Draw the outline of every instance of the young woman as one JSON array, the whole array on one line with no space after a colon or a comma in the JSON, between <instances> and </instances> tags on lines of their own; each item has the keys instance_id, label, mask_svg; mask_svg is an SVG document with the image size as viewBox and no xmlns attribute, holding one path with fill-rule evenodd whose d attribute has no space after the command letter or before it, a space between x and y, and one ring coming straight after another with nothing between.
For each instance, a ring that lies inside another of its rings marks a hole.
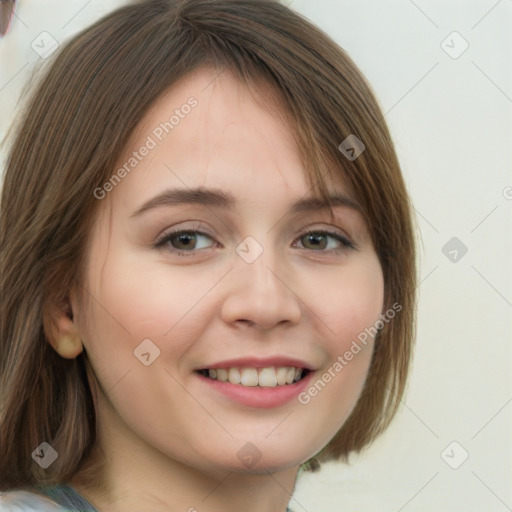
<instances>
[{"instance_id":1,"label":"young woman","mask_svg":"<svg viewBox=\"0 0 512 512\"><path fill-rule=\"evenodd\" d=\"M344 458L366 446L390 423L403 393L411 355L415 280L414 238L407 194L389 133L371 90L349 57L327 36L296 13L272 0L145 0L117 10L63 46L33 94L17 130L6 169L1 202L0 465L1 510L176 511L224 511L273 512L294 509L292 495L298 470L318 468L321 461Z\"/></svg>"}]
</instances>

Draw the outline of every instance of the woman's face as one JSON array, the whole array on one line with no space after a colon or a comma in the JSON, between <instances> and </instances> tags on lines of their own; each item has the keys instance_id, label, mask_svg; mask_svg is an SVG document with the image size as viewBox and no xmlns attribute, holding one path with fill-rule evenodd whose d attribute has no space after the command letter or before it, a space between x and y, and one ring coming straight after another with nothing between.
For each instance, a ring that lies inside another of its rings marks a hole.
<instances>
[{"instance_id":1,"label":"woman's face","mask_svg":"<svg viewBox=\"0 0 512 512\"><path fill-rule=\"evenodd\" d=\"M312 191L307 182L290 129L277 117L277 112L263 106L227 72L218 76L204 69L185 78L156 103L138 128L114 173L117 177L95 194L102 198L89 249L85 288L90 300L76 316L90 363L105 397L97 405L101 436L113 446L171 459L205 471L273 471L299 465L324 447L345 422L362 390L372 353L373 339L354 349L354 339L377 320L383 308L383 278L380 264L361 216L348 189L340 183L331 186L331 192L345 198L334 208L335 218L331 220L328 210L311 201Z\"/></svg>"}]
</instances>

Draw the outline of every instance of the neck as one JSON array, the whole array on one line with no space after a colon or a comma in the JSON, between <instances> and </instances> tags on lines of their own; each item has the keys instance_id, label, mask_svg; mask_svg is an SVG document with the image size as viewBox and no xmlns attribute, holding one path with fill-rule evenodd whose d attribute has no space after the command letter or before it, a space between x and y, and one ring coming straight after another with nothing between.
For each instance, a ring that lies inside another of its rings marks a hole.
<instances>
[{"instance_id":1,"label":"neck","mask_svg":"<svg viewBox=\"0 0 512 512\"><path fill-rule=\"evenodd\" d=\"M81 494L100 512L146 512L150 510L154 512L184 511L191 512L237 512L241 510L248 512L285 512L293 491L297 469L290 469L271 474L259 475L240 474L227 472L221 478L195 472L190 469L172 473L162 485L163 477L157 480L133 478L122 481L122 477L107 480L113 484L107 492L104 486L87 485L82 482L79 475L72 480L71 484Z\"/></svg>"},{"instance_id":2,"label":"neck","mask_svg":"<svg viewBox=\"0 0 512 512\"><path fill-rule=\"evenodd\" d=\"M84 468L76 474L70 483L100 512L164 512L175 511L200 512L204 511L213 512L285 512L293 492L298 470L297 466L270 472L255 473L224 470L213 471L191 467L165 456L159 451L151 452L146 445L137 450L132 442L129 449L118 441L117 443L103 444L102 448L96 447Z\"/></svg>"}]
</instances>

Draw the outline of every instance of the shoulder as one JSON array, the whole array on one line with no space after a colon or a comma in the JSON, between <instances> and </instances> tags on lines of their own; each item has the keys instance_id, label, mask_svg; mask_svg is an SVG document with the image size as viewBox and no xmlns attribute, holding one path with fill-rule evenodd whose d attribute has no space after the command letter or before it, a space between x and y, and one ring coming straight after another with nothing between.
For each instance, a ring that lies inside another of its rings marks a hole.
<instances>
[{"instance_id":1,"label":"shoulder","mask_svg":"<svg viewBox=\"0 0 512 512\"><path fill-rule=\"evenodd\" d=\"M65 509L51 500L37 493L25 490L11 490L13 491L0 492L0 512L65 512Z\"/></svg>"}]
</instances>

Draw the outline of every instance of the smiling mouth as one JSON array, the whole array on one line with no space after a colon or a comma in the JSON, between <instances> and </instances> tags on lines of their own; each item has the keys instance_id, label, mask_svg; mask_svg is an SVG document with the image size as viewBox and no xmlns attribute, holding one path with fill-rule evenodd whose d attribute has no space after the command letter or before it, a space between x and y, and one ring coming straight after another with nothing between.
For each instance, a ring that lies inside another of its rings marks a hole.
<instances>
[{"instance_id":1,"label":"smiling mouth","mask_svg":"<svg viewBox=\"0 0 512 512\"><path fill-rule=\"evenodd\" d=\"M210 379L248 387L274 387L290 385L300 381L310 372L310 370L296 367L269 367L263 368L245 367L243 368L233 367L231 368L226 368L206 369L196 370L196 373Z\"/></svg>"}]
</instances>

